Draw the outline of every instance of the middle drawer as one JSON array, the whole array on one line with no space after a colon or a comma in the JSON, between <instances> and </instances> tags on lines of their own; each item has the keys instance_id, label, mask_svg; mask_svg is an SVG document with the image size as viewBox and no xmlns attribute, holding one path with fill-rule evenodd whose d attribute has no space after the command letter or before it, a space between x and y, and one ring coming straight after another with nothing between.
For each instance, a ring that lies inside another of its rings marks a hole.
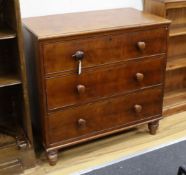
<instances>
[{"instance_id":1,"label":"middle drawer","mask_svg":"<svg viewBox=\"0 0 186 175\"><path fill-rule=\"evenodd\" d=\"M97 69L90 69L80 75L62 75L46 79L46 88L47 104L48 110L52 110L60 108L74 105L78 105L118 94L136 90L154 85L161 84L163 79L164 56L154 57L149 58L130 61L124 64L111 65L109 66Z\"/></svg>"}]
</instances>

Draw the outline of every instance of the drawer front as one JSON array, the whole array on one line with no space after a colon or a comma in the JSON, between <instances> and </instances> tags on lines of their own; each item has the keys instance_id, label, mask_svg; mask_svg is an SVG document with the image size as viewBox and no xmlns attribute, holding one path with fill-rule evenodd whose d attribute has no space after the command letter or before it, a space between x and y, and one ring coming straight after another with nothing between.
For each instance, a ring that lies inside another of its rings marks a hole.
<instances>
[{"instance_id":1,"label":"drawer front","mask_svg":"<svg viewBox=\"0 0 186 175\"><path fill-rule=\"evenodd\" d=\"M112 98L98 102L90 104L88 104L58 112L52 114L47 117L48 121L48 130L47 130L49 142L50 144L62 141L67 142L71 139L78 139L78 137L88 137L89 134L96 135L100 132L103 132L112 128L122 127L122 126L127 125L134 124L150 117L161 115L162 109L162 87L160 86L155 88L154 88L135 93L129 95Z\"/></svg>"},{"instance_id":2,"label":"drawer front","mask_svg":"<svg viewBox=\"0 0 186 175\"><path fill-rule=\"evenodd\" d=\"M62 75L57 77L51 78L46 79L46 86L47 100L48 110L52 110L64 107L75 105L79 105L85 103L117 94L122 93L126 93L135 90L154 85L161 84L163 80L163 73L164 57L151 57L153 58L141 59L134 61L130 61L125 64L108 66L101 69L92 69L85 72L81 76L75 75Z\"/></svg>"},{"instance_id":3,"label":"drawer front","mask_svg":"<svg viewBox=\"0 0 186 175\"><path fill-rule=\"evenodd\" d=\"M43 53L44 61L45 73L48 74L66 71L72 70L77 72L78 66L78 59L72 56L78 51L84 52L82 62L82 68L92 67L113 62L116 62L129 59L146 56L153 55L166 52L166 32L167 32L165 28L160 28L158 29L149 30L145 31L141 31L130 33L117 34L102 36L100 36L89 38L76 39L67 41L55 42L47 43L43 45Z\"/></svg>"}]
</instances>

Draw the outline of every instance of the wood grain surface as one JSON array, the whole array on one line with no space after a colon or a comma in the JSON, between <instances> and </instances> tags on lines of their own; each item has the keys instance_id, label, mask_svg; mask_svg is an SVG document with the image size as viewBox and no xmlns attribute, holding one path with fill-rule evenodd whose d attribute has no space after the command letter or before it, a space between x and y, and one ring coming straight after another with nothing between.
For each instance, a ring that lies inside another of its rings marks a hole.
<instances>
[{"instance_id":1,"label":"wood grain surface","mask_svg":"<svg viewBox=\"0 0 186 175\"><path fill-rule=\"evenodd\" d=\"M158 121L162 118L162 112L164 77L165 67L167 52L167 39L169 28L169 21L150 15L144 13L134 9L128 8L126 9L118 9L80 13L56 15L25 19L24 22L29 40L33 48L28 48L27 55L29 60L36 60L33 64L37 69L37 75L34 75L30 80L37 79L38 87L38 95L33 91L33 95L37 95L35 104L40 103L40 112L35 122L38 123L38 119L41 118L41 125L37 125L36 128L41 128L42 134L42 141L46 151L50 165L56 165L59 149L84 142L118 132L144 123L149 124L149 129L151 134L155 134L158 125ZM135 118L135 113L141 113L141 117ZM153 91L155 86L160 86L157 90Z\"/></svg>"},{"instance_id":2,"label":"wood grain surface","mask_svg":"<svg viewBox=\"0 0 186 175\"><path fill-rule=\"evenodd\" d=\"M133 91L150 87L155 85L162 84L163 76L164 72L162 66L164 62L164 56L160 56L158 57L154 57L150 58L131 61L124 64L118 64L110 65L101 69L91 69L84 71L82 75L78 76L75 74L71 75L63 75L55 77L48 78L46 81L46 88L48 109L49 111L54 110L60 109L66 107L83 104L97 100L103 99L119 94L125 94ZM81 94L78 93L77 86L80 85L85 85L85 92ZM137 79L137 74L142 73L144 77L141 81ZM151 66L147 65L151 64Z\"/></svg>"},{"instance_id":3,"label":"wood grain surface","mask_svg":"<svg viewBox=\"0 0 186 175\"><path fill-rule=\"evenodd\" d=\"M55 40L43 43L42 48L45 72L45 73L50 75L56 73L67 71L77 72L78 60L72 57L77 51L83 51L84 55L82 62L82 68L88 68L123 61L125 61L140 57L151 56L158 54L166 53L166 32L167 32L166 28L156 28L151 30L139 31L126 33L122 32L114 32L110 34L106 34L99 36L93 35L95 36L86 36L75 39L60 40L56 41ZM141 51L138 45L140 42L144 42L145 48Z\"/></svg>"},{"instance_id":4,"label":"wood grain surface","mask_svg":"<svg viewBox=\"0 0 186 175\"><path fill-rule=\"evenodd\" d=\"M153 136L148 134L148 130L146 126L143 126L126 132L121 134L119 134L114 137L109 137L92 142L69 149L63 151L59 153L59 161L57 165L53 167L49 166L44 154L40 158L37 168L29 170L24 174L28 175L32 175L34 172L34 175L61 175L63 174L68 175L96 167L103 166L108 163L115 161L119 159L146 151L164 145L177 141L180 139L186 138L186 112L178 114L165 118L160 122L160 127L157 135Z\"/></svg>"},{"instance_id":5,"label":"wood grain surface","mask_svg":"<svg viewBox=\"0 0 186 175\"><path fill-rule=\"evenodd\" d=\"M24 23L28 29L38 37L38 39L45 39L68 36L90 33L102 32L110 30L128 29L141 26L148 26L161 25L167 23L167 25L170 21L163 19L163 18L148 14L145 14L141 12L131 8L126 9L122 8L123 9L100 10L101 11L84 12L76 13L72 13L60 15L53 15L42 17L37 17L27 18L23 20Z\"/></svg>"},{"instance_id":6,"label":"wood grain surface","mask_svg":"<svg viewBox=\"0 0 186 175\"><path fill-rule=\"evenodd\" d=\"M185 51L186 43L185 44L186 37L186 0L145 0L144 11L164 17L172 21L170 29L169 39L168 52L168 60L166 76L165 90L164 109L164 115L170 115L181 111L185 111L186 101L185 95L186 91L185 92L186 84L186 58L185 60L186 50Z\"/></svg>"}]
</instances>

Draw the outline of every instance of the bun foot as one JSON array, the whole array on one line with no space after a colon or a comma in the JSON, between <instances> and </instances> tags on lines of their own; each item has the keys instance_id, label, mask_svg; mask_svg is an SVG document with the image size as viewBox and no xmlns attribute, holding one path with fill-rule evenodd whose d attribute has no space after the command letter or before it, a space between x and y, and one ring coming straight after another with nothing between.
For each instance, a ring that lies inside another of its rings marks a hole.
<instances>
[{"instance_id":1,"label":"bun foot","mask_svg":"<svg viewBox=\"0 0 186 175\"><path fill-rule=\"evenodd\" d=\"M149 131L151 135L155 135L156 134L159 127L159 121L154 121L156 122L152 122L148 124Z\"/></svg>"},{"instance_id":2,"label":"bun foot","mask_svg":"<svg viewBox=\"0 0 186 175\"><path fill-rule=\"evenodd\" d=\"M54 151L48 151L47 153L47 157L50 165L52 166L56 165L58 158L58 151L56 150L52 150Z\"/></svg>"}]
</instances>

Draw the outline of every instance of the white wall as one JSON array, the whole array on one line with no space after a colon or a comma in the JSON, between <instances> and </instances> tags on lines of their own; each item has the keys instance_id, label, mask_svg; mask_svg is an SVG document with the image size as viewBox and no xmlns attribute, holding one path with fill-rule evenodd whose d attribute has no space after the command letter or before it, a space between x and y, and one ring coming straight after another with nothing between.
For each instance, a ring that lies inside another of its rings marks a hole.
<instances>
[{"instance_id":1,"label":"white wall","mask_svg":"<svg viewBox=\"0 0 186 175\"><path fill-rule=\"evenodd\" d=\"M21 9L22 15L23 18L27 17L36 16L40 16L52 14L56 14L72 12L86 11L104 9L118 8L127 7L131 7L136 8L141 10L142 8L142 0L20 0Z\"/></svg>"}]
</instances>

